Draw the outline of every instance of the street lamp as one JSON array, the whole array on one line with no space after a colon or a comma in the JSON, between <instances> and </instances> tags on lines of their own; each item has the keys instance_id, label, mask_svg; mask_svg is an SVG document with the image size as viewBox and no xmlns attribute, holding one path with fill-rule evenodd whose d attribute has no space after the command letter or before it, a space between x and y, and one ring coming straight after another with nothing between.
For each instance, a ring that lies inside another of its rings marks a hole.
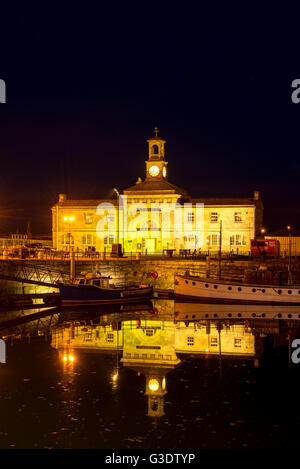
<instances>
[{"instance_id":1,"label":"street lamp","mask_svg":"<svg viewBox=\"0 0 300 469\"><path fill-rule=\"evenodd\" d=\"M64 218L64 222L68 223L69 233L68 231L69 245L69 254L71 251L71 224L75 219L75 217L73 216L65 216Z\"/></svg>"},{"instance_id":2,"label":"street lamp","mask_svg":"<svg viewBox=\"0 0 300 469\"><path fill-rule=\"evenodd\" d=\"M266 230L263 226L260 231L263 236L266 232Z\"/></svg>"},{"instance_id":3,"label":"street lamp","mask_svg":"<svg viewBox=\"0 0 300 469\"><path fill-rule=\"evenodd\" d=\"M289 225L288 224L286 228L289 234L289 260L288 277L288 284L291 284L292 282L291 265L291 226Z\"/></svg>"},{"instance_id":4,"label":"street lamp","mask_svg":"<svg viewBox=\"0 0 300 469\"><path fill-rule=\"evenodd\" d=\"M119 245L119 206L120 196L119 192L117 188L114 188L113 190L117 195L118 205L117 222L117 245Z\"/></svg>"}]
</instances>

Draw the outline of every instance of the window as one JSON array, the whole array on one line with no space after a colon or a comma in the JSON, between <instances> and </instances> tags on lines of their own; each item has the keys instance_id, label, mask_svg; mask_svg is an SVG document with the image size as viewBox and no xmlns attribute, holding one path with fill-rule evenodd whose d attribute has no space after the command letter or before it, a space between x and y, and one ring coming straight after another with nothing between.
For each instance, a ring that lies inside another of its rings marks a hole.
<instances>
[{"instance_id":1,"label":"window","mask_svg":"<svg viewBox=\"0 0 300 469\"><path fill-rule=\"evenodd\" d=\"M107 213L107 219L108 223L114 223L115 219L114 213Z\"/></svg>"},{"instance_id":2,"label":"window","mask_svg":"<svg viewBox=\"0 0 300 469\"><path fill-rule=\"evenodd\" d=\"M211 234L213 235L209 235L207 239L208 239L209 243L211 246L215 246L219 245L219 241L220 237L219 234Z\"/></svg>"},{"instance_id":3,"label":"window","mask_svg":"<svg viewBox=\"0 0 300 469\"><path fill-rule=\"evenodd\" d=\"M242 213L240 212L235 212L234 215L234 222L237 223L241 223L242 221Z\"/></svg>"},{"instance_id":4,"label":"window","mask_svg":"<svg viewBox=\"0 0 300 469\"><path fill-rule=\"evenodd\" d=\"M210 343L211 346L214 347L218 345L218 339L219 338L215 337L216 338L212 337Z\"/></svg>"},{"instance_id":5,"label":"window","mask_svg":"<svg viewBox=\"0 0 300 469\"><path fill-rule=\"evenodd\" d=\"M104 245L110 245L114 243L114 236L112 235L108 235L110 236L105 236L104 239Z\"/></svg>"},{"instance_id":6,"label":"window","mask_svg":"<svg viewBox=\"0 0 300 469\"><path fill-rule=\"evenodd\" d=\"M242 346L241 342L243 341L239 338L235 338L234 341L234 347L236 347L240 348Z\"/></svg>"},{"instance_id":7,"label":"window","mask_svg":"<svg viewBox=\"0 0 300 469\"><path fill-rule=\"evenodd\" d=\"M113 343L114 341L114 334L112 333L107 333L106 338L106 342L109 343Z\"/></svg>"},{"instance_id":8,"label":"window","mask_svg":"<svg viewBox=\"0 0 300 469\"><path fill-rule=\"evenodd\" d=\"M237 235L232 235L230 238L230 245L233 246L237 246L246 245L245 235L244 237L244 235L236 234Z\"/></svg>"},{"instance_id":9,"label":"window","mask_svg":"<svg viewBox=\"0 0 300 469\"><path fill-rule=\"evenodd\" d=\"M89 213L84 213L84 219L86 224L92 224L93 222L93 214Z\"/></svg>"},{"instance_id":10,"label":"window","mask_svg":"<svg viewBox=\"0 0 300 469\"><path fill-rule=\"evenodd\" d=\"M92 234L89 234L82 236L82 244L85 245L95 245L95 236L92 235Z\"/></svg>"},{"instance_id":11,"label":"window","mask_svg":"<svg viewBox=\"0 0 300 469\"><path fill-rule=\"evenodd\" d=\"M194 337L192 336L188 336L187 339L187 345L189 346L193 346L194 344Z\"/></svg>"},{"instance_id":12,"label":"window","mask_svg":"<svg viewBox=\"0 0 300 469\"><path fill-rule=\"evenodd\" d=\"M153 336L155 331L152 329L145 329L142 331L146 334L145 335L150 337Z\"/></svg>"},{"instance_id":13,"label":"window","mask_svg":"<svg viewBox=\"0 0 300 469\"><path fill-rule=\"evenodd\" d=\"M194 213L192 212L188 212L187 215L187 221L190 222L194 222Z\"/></svg>"},{"instance_id":14,"label":"window","mask_svg":"<svg viewBox=\"0 0 300 469\"><path fill-rule=\"evenodd\" d=\"M216 212L211 212L210 215L210 222L213 223L217 223L218 221L218 213Z\"/></svg>"},{"instance_id":15,"label":"window","mask_svg":"<svg viewBox=\"0 0 300 469\"><path fill-rule=\"evenodd\" d=\"M68 233L66 234L61 235L61 244L67 244L67 245L69 244L74 245L74 239L72 235Z\"/></svg>"}]
</instances>

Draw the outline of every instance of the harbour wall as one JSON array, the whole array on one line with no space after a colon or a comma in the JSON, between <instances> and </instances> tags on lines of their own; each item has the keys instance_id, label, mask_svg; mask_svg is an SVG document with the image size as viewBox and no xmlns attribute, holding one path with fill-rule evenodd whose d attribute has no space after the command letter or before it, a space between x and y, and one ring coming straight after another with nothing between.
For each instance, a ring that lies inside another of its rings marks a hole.
<instances>
[{"instance_id":1,"label":"harbour wall","mask_svg":"<svg viewBox=\"0 0 300 469\"><path fill-rule=\"evenodd\" d=\"M75 265L75 271L76 277L83 272L99 272L103 275L111 277L111 283L120 284L130 284L135 283L152 285L155 289L166 290L174 290L174 274L184 274L187 270L192 274L203 276L209 274L211 278L217 278L219 274L220 263L216 260L208 262L204 260L174 259L150 259L143 260L128 259L86 260L76 260ZM221 278L232 278L238 280L243 280L245 275L246 270L259 268L260 262L253 260L230 260L222 261L221 268ZM19 282L0 280L0 294L32 293L51 292L55 288L23 284ZM24 262L28 264L32 262L37 267L59 270L66 273L70 273L70 261L66 260L56 260L52 261L38 260L31 261L13 260L13 267L17 273L21 269ZM277 273L281 270L286 270L287 266L280 263L280 265L272 265Z\"/></svg>"}]
</instances>

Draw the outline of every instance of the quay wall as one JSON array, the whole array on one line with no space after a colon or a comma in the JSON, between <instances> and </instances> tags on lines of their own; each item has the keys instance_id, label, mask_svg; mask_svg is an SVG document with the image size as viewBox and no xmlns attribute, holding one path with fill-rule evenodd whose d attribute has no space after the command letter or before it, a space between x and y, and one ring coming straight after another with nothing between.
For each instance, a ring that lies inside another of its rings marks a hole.
<instances>
[{"instance_id":1,"label":"quay wall","mask_svg":"<svg viewBox=\"0 0 300 469\"><path fill-rule=\"evenodd\" d=\"M193 274L207 275L208 265L205 260L173 259L153 259L149 258L140 260L130 259L85 260L76 260L75 265L76 277L82 272L100 271L102 275L106 275L111 277L111 282L121 284L137 283L142 284L151 284L154 288L162 290L174 290L174 274L184 274L187 270ZM245 270L251 268L256 268L261 264L253 260L230 260L222 261L221 269L222 277L227 277L239 279L243 279ZM37 293L54 291L54 288L49 288L24 284L22 289L22 283L2 280L0 280L0 293L4 294L27 293ZM66 260L31 260L33 261L13 260L13 266L17 272L25 261L28 265L34 261L34 265L44 268L59 270L66 273L70 273L70 261ZM211 259L209 269L210 277L215 278L218 276L219 268L219 262ZM286 269L286 266L277 266L277 270L282 269Z\"/></svg>"}]
</instances>

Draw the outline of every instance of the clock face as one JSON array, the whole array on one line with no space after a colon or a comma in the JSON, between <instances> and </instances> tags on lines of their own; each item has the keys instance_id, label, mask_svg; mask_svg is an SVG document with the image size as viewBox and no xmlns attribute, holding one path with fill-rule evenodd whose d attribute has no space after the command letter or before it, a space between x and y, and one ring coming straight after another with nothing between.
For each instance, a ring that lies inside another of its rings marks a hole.
<instances>
[{"instance_id":1,"label":"clock face","mask_svg":"<svg viewBox=\"0 0 300 469\"><path fill-rule=\"evenodd\" d=\"M155 166L151 166L149 170L149 174L153 177L154 177L158 175L160 170L159 171L159 167L154 165Z\"/></svg>"},{"instance_id":2,"label":"clock face","mask_svg":"<svg viewBox=\"0 0 300 469\"><path fill-rule=\"evenodd\" d=\"M163 177L166 177L167 171L166 172L166 167L163 167Z\"/></svg>"}]
</instances>

